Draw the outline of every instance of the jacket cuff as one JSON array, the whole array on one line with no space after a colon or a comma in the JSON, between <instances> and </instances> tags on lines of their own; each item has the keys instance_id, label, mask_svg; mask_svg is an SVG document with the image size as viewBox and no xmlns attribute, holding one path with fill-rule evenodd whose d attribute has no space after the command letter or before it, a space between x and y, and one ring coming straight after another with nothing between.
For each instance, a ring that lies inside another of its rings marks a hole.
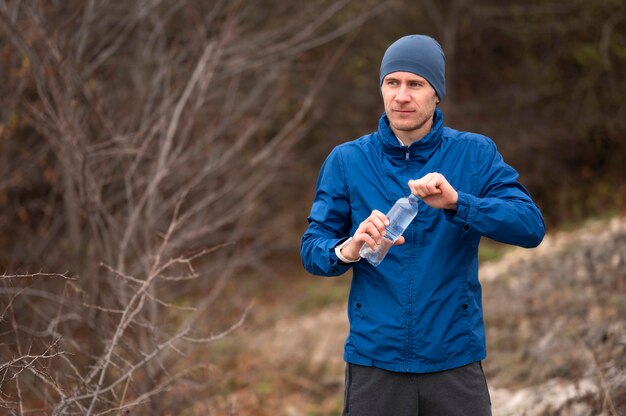
<instances>
[{"instance_id":1,"label":"jacket cuff","mask_svg":"<svg viewBox=\"0 0 626 416\"><path fill-rule=\"evenodd\" d=\"M337 255L335 249L338 245L347 240L347 236L346 238L337 239L332 242L330 246L329 253L330 271L334 273L340 274L350 269L350 267L355 263L344 263Z\"/></svg>"},{"instance_id":2,"label":"jacket cuff","mask_svg":"<svg viewBox=\"0 0 626 416\"><path fill-rule=\"evenodd\" d=\"M352 241L352 237L350 237L337 244L334 249L336 255L338 258L340 263L347 264L354 263L358 262L361 258L360 256L358 259L352 260L348 259L342 255L341 250L344 246L348 244Z\"/></svg>"},{"instance_id":3,"label":"jacket cuff","mask_svg":"<svg viewBox=\"0 0 626 416\"><path fill-rule=\"evenodd\" d=\"M472 228L480 199L473 195L458 191L457 211L448 210L444 210L447 220L460 227L465 231L470 231Z\"/></svg>"}]
</instances>

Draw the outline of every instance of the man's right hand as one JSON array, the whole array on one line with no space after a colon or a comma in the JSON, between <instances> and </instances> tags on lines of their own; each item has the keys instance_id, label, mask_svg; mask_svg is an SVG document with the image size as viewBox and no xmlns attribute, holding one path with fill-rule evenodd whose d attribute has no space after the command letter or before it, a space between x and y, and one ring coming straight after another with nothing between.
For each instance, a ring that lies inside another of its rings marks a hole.
<instances>
[{"instance_id":1,"label":"man's right hand","mask_svg":"<svg viewBox=\"0 0 626 416\"><path fill-rule=\"evenodd\" d=\"M364 243L368 244L373 249L382 242L382 239L386 233L385 228L390 224L385 214L377 210L373 210L369 217L360 224L352 238L351 242L341 249L341 254L347 259L352 260L356 260L360 258L359 252ZM399 245L404 243L404 237L401 236L395 243L394 245Z\"/></svg>"}]
</instances>

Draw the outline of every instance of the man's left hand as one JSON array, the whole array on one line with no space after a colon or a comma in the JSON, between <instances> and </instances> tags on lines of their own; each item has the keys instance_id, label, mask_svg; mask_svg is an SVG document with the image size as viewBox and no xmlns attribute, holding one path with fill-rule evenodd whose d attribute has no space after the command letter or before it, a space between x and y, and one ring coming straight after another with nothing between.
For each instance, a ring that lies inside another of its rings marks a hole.
<instances>
[{"instance_id":1,"label":"man's left hand","mask_svg":"<svg viewBox=\"0 0 626 416\"><path fill-rule=\"evenodd\" d=\"M408 185L412 193L422 199L425 203L433 208L440 209L447 209L455 211L457 210L458 195L457 191L453 188L442 174L435 172L427 174L421 178L416 180L409 180Z\"/></svg>"}]
</instances>

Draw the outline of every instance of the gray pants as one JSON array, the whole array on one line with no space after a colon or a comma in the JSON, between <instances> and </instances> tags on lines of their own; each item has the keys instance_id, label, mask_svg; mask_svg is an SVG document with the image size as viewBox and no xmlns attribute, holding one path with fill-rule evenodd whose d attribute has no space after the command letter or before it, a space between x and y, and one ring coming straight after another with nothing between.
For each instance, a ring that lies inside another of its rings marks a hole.
<instances>
[{"instance_id":1,"label":"gray pants","mask_svg":"<svg viewBox=\"0 0 626 416\"><path fill-rule=\"evenodd\" d=\"M350 364L346 365L344 416L487 416L491 416L491 404L485 376L480 361L465 366L435 373L397 373L376 368Z\"/></svg>"}]
</instances>

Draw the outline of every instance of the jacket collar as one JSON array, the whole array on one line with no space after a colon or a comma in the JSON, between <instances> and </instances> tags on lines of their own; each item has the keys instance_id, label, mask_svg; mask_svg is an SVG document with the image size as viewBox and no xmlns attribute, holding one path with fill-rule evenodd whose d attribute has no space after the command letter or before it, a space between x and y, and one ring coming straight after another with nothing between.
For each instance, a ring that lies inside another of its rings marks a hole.
<instances>
[{"instance_id":1,"label":"jacket collar","mask_svg":"<svg viewBox=\"0 0 626 416\"><path fill-rule=\"evenodd\" d=\"M407 151L411 157L421 155L427 156L438 146L441 141L443 126L443 114L439 108L435 108L433 125L429 133L419 140L413 143L409 147L401 146L397 138L390 127L387 115L384 112L379 120L378 132L384 152L394 156L400 156L406 159Z\"/></svg>"}]
</instances>

